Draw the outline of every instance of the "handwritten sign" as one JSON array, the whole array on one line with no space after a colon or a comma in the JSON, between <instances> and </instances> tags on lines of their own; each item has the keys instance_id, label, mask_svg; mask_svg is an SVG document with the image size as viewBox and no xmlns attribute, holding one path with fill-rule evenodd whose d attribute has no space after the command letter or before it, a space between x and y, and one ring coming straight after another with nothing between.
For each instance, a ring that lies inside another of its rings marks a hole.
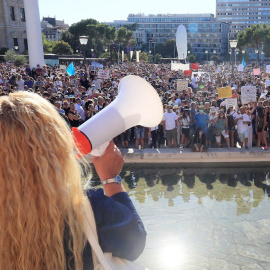
<instances>
[{"instance_id":1,"label":"handwritten sign","mask_svg":"<svg viewBox=\"0 0 270 270\"><path fill-rule=\"evenodd\" d=\"M245 86L241 87L241 100L242 104L248 104L250 102L255 102L256 100L256 87L254 86Z\"/></svg>"},{"instance_id":2,"label":"handwritten sign","mask_svg":"<svg viewBox=\"0 0 270 270\"><path fill-rule=\"evenodd\" d=\"M226 104L226 110L228 110L229 106L232 105L237 109L238 105L237 100L237 98L228 98L225 100Z\"/></svg>"},{"instance_id":3,"label":"handwritten sign","mask_svg":"<svg viewBox=\"0 0 270 270\"><path fill-rule=\"evenodd\" d=\"M226 87L218 88L218 97L221 98L227 98L232 97L232 91L230 86L228 87Z\"/></svg>"},{"instance_id":4,"label":"handwritten sign","mask_svg":"<svg viewBox=\"0 0 270 270\"><path fill-rule=\"evenodd\" d=\"M98 78L103 79L108 79L110 74L109 75L109 71L105 70L99 70L98 73Z\"/></svg>"},{"instance_id":5,"label":"handwritten sign","mask_svg":"<svg viewBox=\"0 0 270 270\"><path fill-rule=\"evenodd\" d=\"M187 90L188 86L188 80L177 80L177 91L179 92L185 90Z\"/></svg>"}]
</instances>

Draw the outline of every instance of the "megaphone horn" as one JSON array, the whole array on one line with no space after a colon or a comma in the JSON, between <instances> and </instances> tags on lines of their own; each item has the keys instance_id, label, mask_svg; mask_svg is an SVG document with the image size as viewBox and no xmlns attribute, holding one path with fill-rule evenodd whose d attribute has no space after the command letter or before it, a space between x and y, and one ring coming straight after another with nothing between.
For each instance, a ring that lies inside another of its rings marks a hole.
<instances>
[{"instance_id":1,"label":"megaphone horn","mask_svg":"<svg viewBox=\"0 0 270 270\"><path fill-rule=\"evenodd\" d=\"M108 142L126 130L136 125L141 125L147 127L152 127L156 126L161 122L163 115L163 109L161 101L155 89L145 80L137 76L130 75L123 78L120 82L118 88L118 95L113 102L87 121L77 128L73 128L73 134L76 143L82 155L90 153L93 155L99 156L103 154L108 144Z\"/></svg>"}]
</instances>

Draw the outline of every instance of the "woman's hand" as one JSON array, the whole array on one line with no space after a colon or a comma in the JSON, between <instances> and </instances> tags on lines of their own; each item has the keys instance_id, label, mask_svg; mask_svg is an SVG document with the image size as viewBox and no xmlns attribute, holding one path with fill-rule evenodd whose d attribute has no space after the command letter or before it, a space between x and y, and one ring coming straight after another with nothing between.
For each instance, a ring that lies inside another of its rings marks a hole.
<instances>
[{"instance_id":1,"label":"woman's hand","mask_svg":"<svg viewBox=\"0 0 270 270\"><path fill-rule=\"evenodd\" d=\"M93 159L93 163L101 181L103 181L114 177L120 173L122 169L124 162L124 160L122 156L120 151L112 141L111 141L104 154L100 157L94 157Z\"/></svg>"}]
</instances>

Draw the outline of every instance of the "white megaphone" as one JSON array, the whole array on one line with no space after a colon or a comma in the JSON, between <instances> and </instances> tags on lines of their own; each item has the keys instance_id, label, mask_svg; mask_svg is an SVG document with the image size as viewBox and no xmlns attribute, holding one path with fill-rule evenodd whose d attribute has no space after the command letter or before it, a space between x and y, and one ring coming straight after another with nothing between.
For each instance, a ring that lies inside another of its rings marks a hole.
<instances>
[{"instance_id":1,"label":"white megaphone","mask_svg":"<svg viewBox=\"0 0 270 270\"><path fill-rule=\"evenodd\" d=\"M158 125L162 121L163 115L163 107L160 99L155 89L145 80L137 76L129 75L122 79L118 87L118 95L114 101L90 119L77 128L72 129L76 144L83 156L90 153L95 156L101 156L107 148L109 141L126 130L136 125L141 125L147 127L153 127Z\"/></svg>"}]
</instances>

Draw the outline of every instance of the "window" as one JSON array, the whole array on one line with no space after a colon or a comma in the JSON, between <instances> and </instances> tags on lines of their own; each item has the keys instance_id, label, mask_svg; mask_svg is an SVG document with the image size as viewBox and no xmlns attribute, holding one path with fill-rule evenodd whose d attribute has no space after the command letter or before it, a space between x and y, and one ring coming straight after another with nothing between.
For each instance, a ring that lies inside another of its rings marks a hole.
<instances>
[{"instance_id":1,"label":"window","mask_svg":"<svg viewBox=\"0 0 270 270\"><path fill-rule=\"evenodd\" d=\"M14 43L14 47L17 46L18 46L18 39L16 38L13 39Z\"/></svg>"},{"instance_id":2,"label":"window","mask_svg":"<svg viewBox=\"0 0 270 270\"><path fill-rule=\"evenodd\" d=\"M28 46L27 39L24 39L24 47L25 51L28 51Z\"/></svg>"},{"instance_id":3,"label":"window","mask_svg":"<svg viewBox=\"0 0 270 270\"><path fill-rule=\"evenodd\" d=\"M12 21L15 21L15 16L14 7L12 6L10 6L10 17Z\"/></svg>"},{"instance_id":4,"label":"window","mask_svg":"<svg viewBox=\"0 0 270 270\"><path fill-rule=\"evenodd\" d=\"M23 22L25 22L25 12L24 8L20 8L20 14L22 23Z\"/></svg>"}]
</instances>

